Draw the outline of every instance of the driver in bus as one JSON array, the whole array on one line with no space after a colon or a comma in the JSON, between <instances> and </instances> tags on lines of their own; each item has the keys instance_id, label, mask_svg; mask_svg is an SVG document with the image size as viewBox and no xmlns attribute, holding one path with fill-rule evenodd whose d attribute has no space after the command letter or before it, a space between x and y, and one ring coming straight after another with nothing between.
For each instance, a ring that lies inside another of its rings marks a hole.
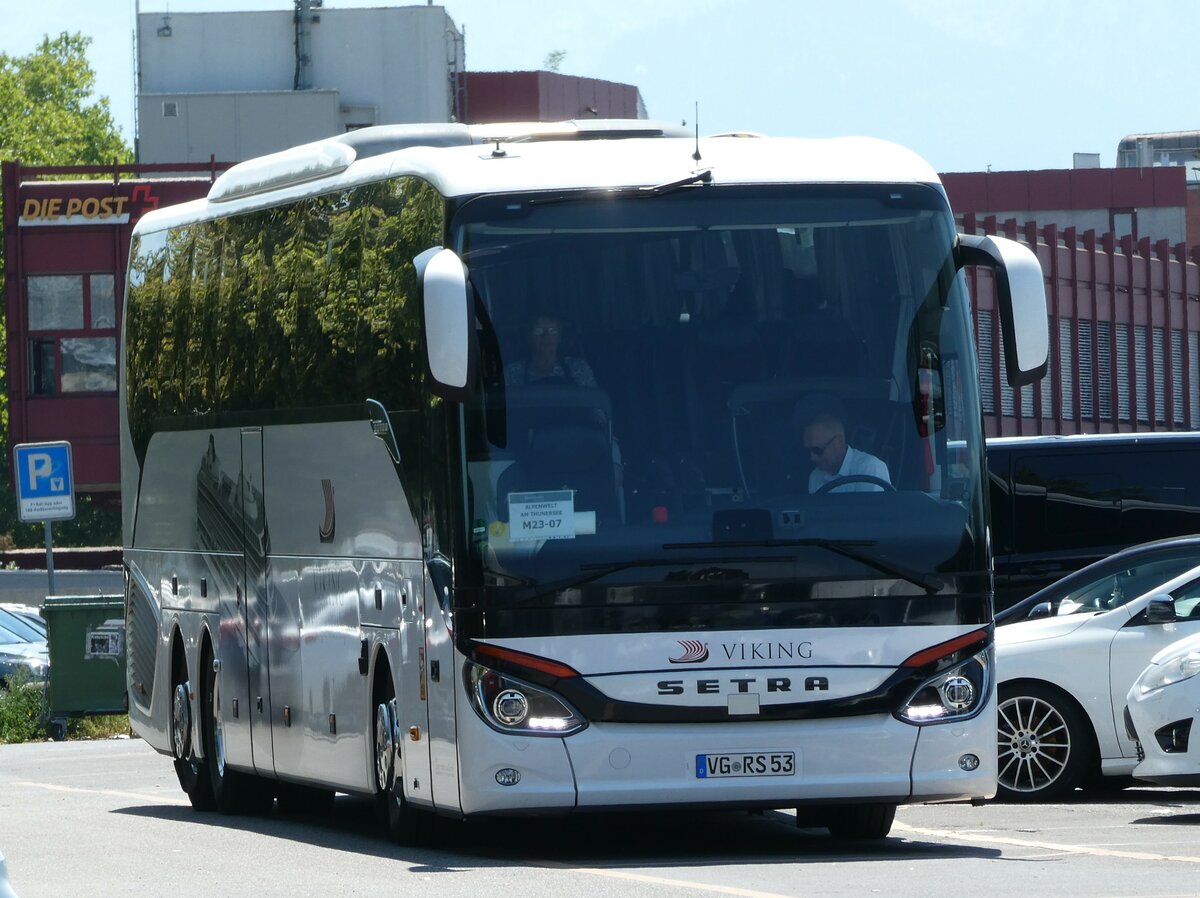
<instances>
[{"instance_id":1,"label":"driver in bus","mask_svg":"<svg viewBox=\"0 0 1200 898\"><path fill-rule=\"evenodd\" d=\"M843 420L834 412L824 411L809 420L803 431L803 445L813 465L809 480L809 493L815 493L824 486L849 477L862 476L873 478L887 484L891 484L888 468L882 460L869 453L850 446L847 440ZM884 486L879 483L862 480L856 480L831 487L830 492L883 491Z\"/></svg>"}]
</instances>

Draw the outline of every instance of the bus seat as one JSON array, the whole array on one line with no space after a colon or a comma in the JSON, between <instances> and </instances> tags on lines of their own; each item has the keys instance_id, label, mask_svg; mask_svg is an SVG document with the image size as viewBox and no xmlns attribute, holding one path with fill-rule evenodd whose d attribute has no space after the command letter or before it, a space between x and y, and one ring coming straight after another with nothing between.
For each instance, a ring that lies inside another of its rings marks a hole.
<instances>
[{"instance_id":1,"label":"bus seat","mask_svg":"<svg viewBox=\"0 0 1200 898\"><path fill-rule=\"evenodd\" d=\"M548 491L569 489L574 491L574 507L576 511L595 511L598 522L618 520L620 504L618 495L612 441L606 428L594 424L566 424L536 428L532 433L528 445L518 455L516 461L501 474L497 486L501 520L508 520L508 497L511 493Z\"/></svg>"},{"instance_id":2,"label":"bus seat","mask_svg":"<svg viewBox=\"0 0 1200 898\"><path fill-rule=\"evenodd\" d=\"M556 383L534 383L508 389L506 403L510 449L515 462L498 478L497 489L502 521L508 519L507 497L509 493L566 489L576 490L575 508L580 511L595 510L600 521L619 513L609 396L603 390Z\"/></svg>"}]
</instances>

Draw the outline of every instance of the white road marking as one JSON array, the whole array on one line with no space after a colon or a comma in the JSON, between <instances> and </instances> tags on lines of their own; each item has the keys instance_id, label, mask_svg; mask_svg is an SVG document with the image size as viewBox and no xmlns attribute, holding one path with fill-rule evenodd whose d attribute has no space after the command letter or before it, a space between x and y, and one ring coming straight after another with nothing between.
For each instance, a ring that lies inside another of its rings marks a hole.
<instances>
[{"instance_id":1,"label":"white road marking","mask_svg":"<svg viewBox=\"0 0 1200 898\"><path fill-rule=\"evenodd\" d=\"M190 802L155 794L148 795L143 793L128 792L113 790L71 787L53 784L25 781L14 781L10 785L31 788L38 788L51 791L80 794L106 795L113 797L145 801L157 804L170 804L180 806L188 806Z\"/></svg>"},{"instance_id":2,"label":"white road marking","mask_svg":"<svg viewBox=\"0 0 1200 898\"><path fill-rule=\"evenodd\" d=\"M1148 852L1131 851L995 836L966 831L944 830L912 826L898 822L893 824L893 832L907 833L937 838L988 844L1010 845L1015 847L1032 848L1067 854L1149 861L1168 861L1193 864L1200 864L1200 856L1172 855Z\"/></svg>"},{"instance_id":3,"label":"white road marking","mask_svg":"<svg viewBox=\"0 0 1200 898\"><path fill-rule=\"evenodd\" d=\"M716 884L711 884L611 869L578 867L550 862L541 862L537 865L572 872L620 880L735 896L739 898L792 898L783 894Z\"/></svg>"}]
</instances>

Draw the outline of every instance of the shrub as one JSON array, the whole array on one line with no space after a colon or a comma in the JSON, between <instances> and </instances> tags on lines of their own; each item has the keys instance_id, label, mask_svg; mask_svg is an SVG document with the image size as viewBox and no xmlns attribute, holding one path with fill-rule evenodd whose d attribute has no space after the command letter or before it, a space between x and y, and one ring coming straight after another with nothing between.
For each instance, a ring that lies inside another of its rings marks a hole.
<instances>
[{"instance_id":1,"label":"shrub","mask_svg":"<svg viewBox=\"0 0 1200 898\"><path fill-rule=\"evenodd\" d=\"M44 738L47 733L43 716L44 698L44 685L33 678L27 671L19 670L9 678L6 686L0 686L0 743L24 742Z\"/></svg>"}]
</instances>

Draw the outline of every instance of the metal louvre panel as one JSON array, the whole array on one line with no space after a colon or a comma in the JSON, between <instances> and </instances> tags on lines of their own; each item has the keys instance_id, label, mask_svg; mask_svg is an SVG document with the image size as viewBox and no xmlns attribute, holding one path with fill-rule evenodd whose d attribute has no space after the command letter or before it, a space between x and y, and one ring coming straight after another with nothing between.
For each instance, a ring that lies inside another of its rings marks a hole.
<instances>
[{"instance_id":1,"label":"metal louvre panel","mask_svg":"<svg viewBox=\"0 0 1200 898\"><path fill-rule=\"evenodd\" d=\"M1059 353L1059 365L1061 388L1061 415L1064 420L1073 420L1075 416L1074 385L1075 379L1075 361L1072 343L1072 319L1060 319L1058 331Z\"/></svg>"},{"instance_id":2,"label":"metal louvre panel","mask_svg":"<svg viewBox=\"0 0 1200 898\"><path fill-rule=\"evenodd\" d=\"M1130 385L1128 374L1129 366L1129 326L1125 323L1116 323L1117 341L1117 370L1118 410L1119 421L1128 422L1131 416Z\"/></svg>"},{"instance_id":3,"label":"metal louvre panel","mask_svg":"<svg viewBox=\"0 0 1200 898\"><path fill-rule=\"evenodd\" d=\"M1183 363L1183 332L1178 329L1172 329L1171 334L1172 407L1172 421L1174 425L1183 426L1185 422L1185 413Z\"/></svg>"},{"instance_id":4,"label":"metal louvre panel","mask_svg":"<svg viewBox=\"0 0 1200 898\"><path fill-rule=\"evenodd\" d=\"M1093 321L1077 321L1079 353L1079 362L1078 367L1080 395L1080 418L1087 420L1093 419L1095 415L1094 389L1095 375L1095 363L1093 349Z\"/></svg>"},{"instance_id":5,"label":"metal louvre panel","mask_svg":"<svg viewBox=\"0 0 1200 898\"><path fill-rule=\"evenodd\" d=\"M1134 374L1137 406L1137 415L1138 423L1149 423L1150 418L1148 405L1149 397L1147 383L1148 368L1147 363L1147 337L1145 325L1135 325L1134 329L1135 347L1135 370Z\"/></svg>"},{"instance_id":6,"label":"metal louvre panel","mask_svg":"<svg viewBox=\"0 0 1200 898\"><path fill-rule=\"evenodd\" d=\"M994 375L996 368L993 340L993 323L991 313L981 309L977 314L977 325L981 395L982 405L984 414L995 414Z\"/></svg>"},{"instance_id":7,"label":"metal louvre panel","mask_svg":"<svg viewBox=\"0 0 1200 898\"><path fill-rule=\"evenodd\" d=\"M1153 362L1154 380L1154 420L1156 424L1166 424L1165 334L1164 327L1153 327L1153 338L1154 358Z\"/></svg>"},{"instance_id":8,"label":"metal louvre panel","mask_svg":"<svg viewBox=\"0 0 1200 898\"><path fill-rule=\"evenodd\" d=\"M1112 421L1112 377L1111 324L1107 321L1096 321L1097 337L1096 353L1097 363L1097 375L1099 390L1098 398L1100 418L1104 421Z\"/></svg>"},{"instance_id":9,"label":"metal louvre panel","mask_svg":"<svg viewBox=\"0 0 1200 898\"><path fill-rule=\"evenodd\" d=\"M1191 387L1189 399L1189 417L1192 427L1196 428L1200 423L1200 334L1192 332L1188 334L1189 362L1189 382Z\"/></svg>"},{"instance_id":10,"label":"metal louvre panel","mask_svg":"<svg viewBox=\"0 0 1200 898\"><path fill-rule=\"evenodd\" d=\"M131 586L131 597L128 606L127 658L129 667L128 678L131 700L144 707L149 707L152 701L155 678L156 653L158 634L158 623L148 598L141 590Z\"/></svg>"}]
</instances>

